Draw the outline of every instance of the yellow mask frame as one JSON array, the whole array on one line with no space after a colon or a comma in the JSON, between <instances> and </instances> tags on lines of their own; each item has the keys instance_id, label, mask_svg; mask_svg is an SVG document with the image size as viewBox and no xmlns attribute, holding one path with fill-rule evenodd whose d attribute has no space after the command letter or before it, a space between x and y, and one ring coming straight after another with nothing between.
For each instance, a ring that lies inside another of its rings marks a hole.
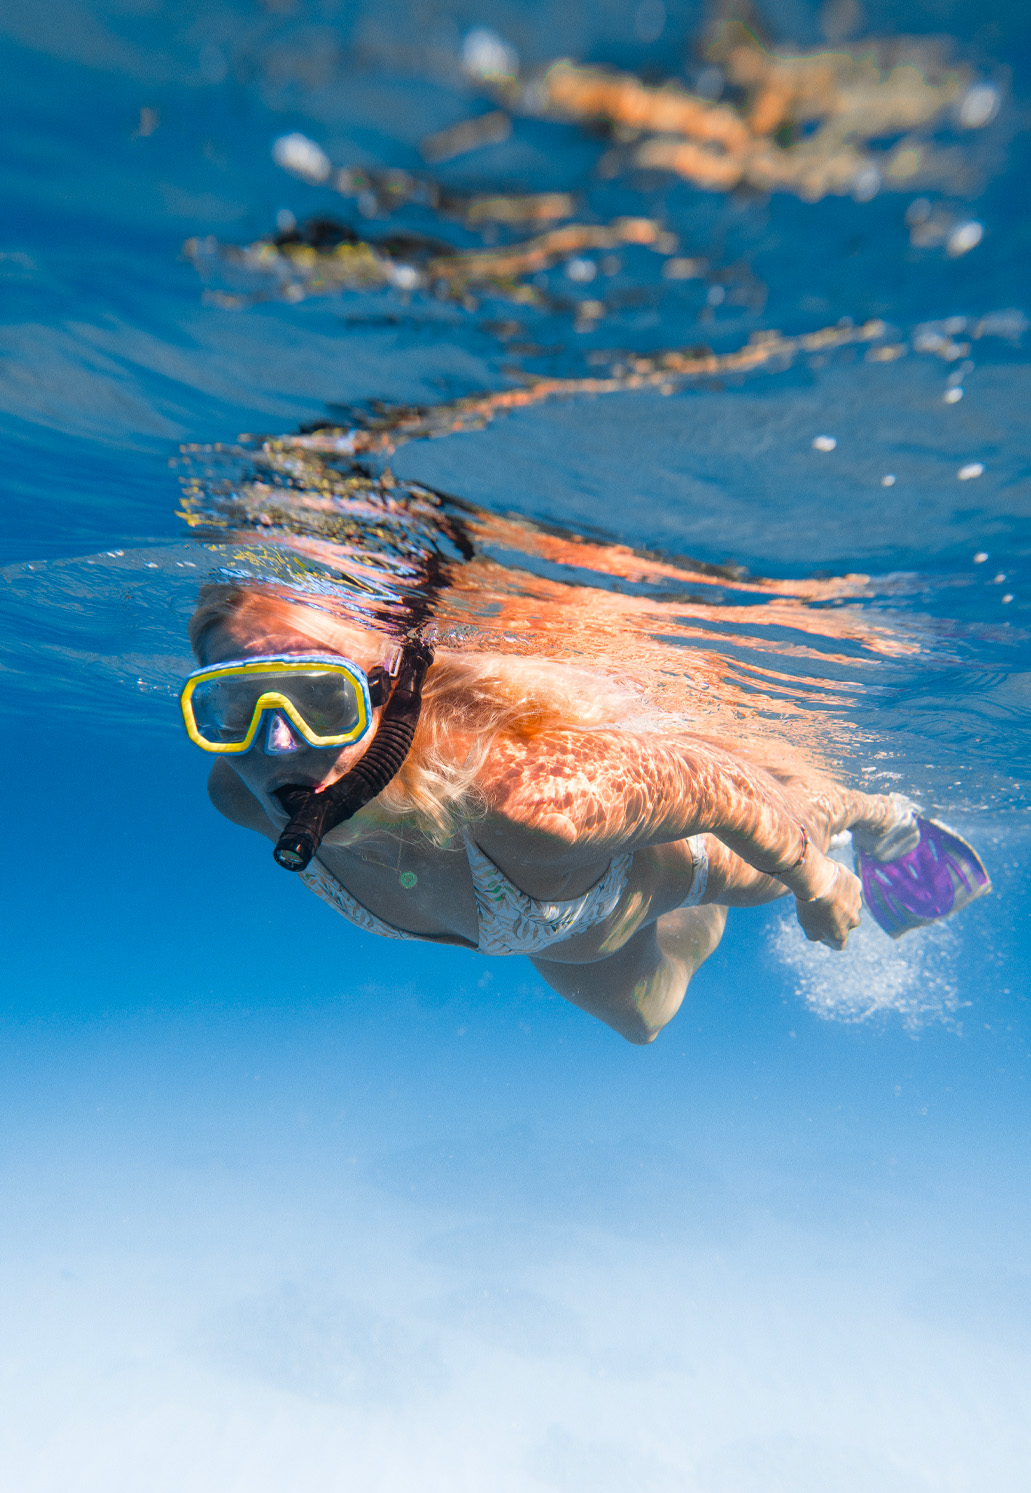
<instances>
[{"instance_id":1,"label":"yellow mask frame","mask_svg":"<svg viewBox=\"0 0 1031 1493\"><path fill-rule=\"evenodd\" d=\"M344 747L360 740L370 728L372 713L368 675L359 665L338 655L308 654L304 655L269 655L229 661L198 669L189 675L180 694L180 705L187 734L194 745L207 752L218 754L242 754L250 750L257 735L263 713L271 709L281 711L305 742L316 748ZM357 723L345 733L323 736L316 732L282 688L268 688L256 697L247 731L239 742L212 742L200 731L193 705L193 694L205 682L234 677L278 676L280 682L284 673L333 673L343 676L354 688L358 713Z\"/></svg>"}]
</instances>

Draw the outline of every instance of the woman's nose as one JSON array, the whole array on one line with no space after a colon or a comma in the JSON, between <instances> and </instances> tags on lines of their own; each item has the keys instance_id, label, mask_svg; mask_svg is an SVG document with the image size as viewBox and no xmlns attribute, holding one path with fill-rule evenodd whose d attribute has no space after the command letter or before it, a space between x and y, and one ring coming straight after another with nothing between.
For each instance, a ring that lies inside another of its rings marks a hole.
<instances>
[{"instance_id":1,"label":"woman's nose","mask_svg":"<svg viewBox=\"0 0 1031 1493\"><path fill-rule=\"evenodd\" d=\"M301 744L296 738L283 714L278 711L271 711L269 715L264 748L266 755L275 756L296 752L302 749Z\"/></svg>"}]
</instances>

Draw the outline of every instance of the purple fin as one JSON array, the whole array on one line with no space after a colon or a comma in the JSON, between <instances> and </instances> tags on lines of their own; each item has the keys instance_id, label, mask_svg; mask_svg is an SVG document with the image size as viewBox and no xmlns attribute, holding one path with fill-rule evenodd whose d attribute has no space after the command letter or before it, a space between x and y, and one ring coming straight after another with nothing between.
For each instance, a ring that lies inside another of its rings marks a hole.
<instances>
[{"instance_id":1,"label":"purple fin","mask_svg":"<svg viewBox=\"0 0 1031 1493\"><path fill-rule=\"evenodd\" d=\"M972 846L942 822L917 817L921 840L915 848L894 860L883 862L866 852L855 853L856 870L862 882L864 898L873 918L886 933L896 939L906 932L949 915L991 890L990 877Z\"/></svg>"}]
</instances>

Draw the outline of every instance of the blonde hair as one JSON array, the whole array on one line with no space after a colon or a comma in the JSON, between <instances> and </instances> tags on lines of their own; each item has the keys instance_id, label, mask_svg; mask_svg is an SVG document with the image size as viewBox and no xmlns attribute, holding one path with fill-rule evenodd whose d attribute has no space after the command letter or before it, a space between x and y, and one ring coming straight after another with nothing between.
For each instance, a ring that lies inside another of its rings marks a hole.
<instances>
[{"instance_id":1,"label":"blonde hair","mask_svg":"<svg viewBox=\"0 0 1031 1493\"><path fill-rule=\"evenodd\" d=\"M413 819L417 828L435 845L446 844L462 821L483 813L485 806L478 778L498 739L527 742L549 731L619 726L641 705L599 672L542 658L439 650L425 680L419 722L411 749L399 773L375 801L390 817ZM355 624L352 616L330 598L310 599L255 587L205 586L189 625L190 642L199 661L205 663L207 637L216 626L246 632L250 641L281 638L284 629L345 654L348 636L373 629Z\"/></svg>"}]
</instances>

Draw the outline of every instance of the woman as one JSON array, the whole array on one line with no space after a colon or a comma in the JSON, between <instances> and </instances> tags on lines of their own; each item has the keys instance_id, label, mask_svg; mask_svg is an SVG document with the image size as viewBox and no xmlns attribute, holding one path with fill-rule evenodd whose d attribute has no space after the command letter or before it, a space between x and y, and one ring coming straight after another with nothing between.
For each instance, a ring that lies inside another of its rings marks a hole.
<instances>
[{"instance_id":1,"label":"woman","mask_svg":"<svg viewBox=\"0 0 1031 1493\"><path fill-rule=\"evenodd\" d=\"M277 857L350 921L384 936L455 944L488 953L528 955L550 987L633 1042L650 1043L678 1010L692 975L720 941L729 907L756 906L791 893L806 937L840 950L860 917L861 881L825 853L833 836L845 830L889 868L923 842L921 825L904 799L845 790L829 780L774 774L699 736L634 729L641 707L585 672L522 658L442 652L412 669L404 715L394 641L385 631L358 625L323 596L310 601L259 587L209 587L191 622L191 643L202 666L183 689L183 712L193 741L219 756L208 781L211 800L224 816L277 842ZM406 729L403 749L382 769L386 741ZM986 884L931 910L934 917L988 888ZM345 823L322 812L337 798L348 803ZM319 820L305 851L292 831Z\"/></svg>"}]
</instances>

